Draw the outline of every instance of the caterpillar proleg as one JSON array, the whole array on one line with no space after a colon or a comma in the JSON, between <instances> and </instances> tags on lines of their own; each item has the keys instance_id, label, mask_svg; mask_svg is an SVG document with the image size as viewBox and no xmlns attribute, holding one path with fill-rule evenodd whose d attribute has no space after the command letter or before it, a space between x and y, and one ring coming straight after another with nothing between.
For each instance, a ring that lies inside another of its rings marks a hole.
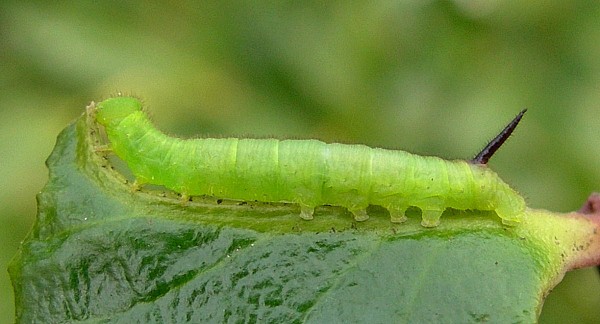
<instances>
[{"instance_id":1,"label":"caterpillar proleg","mask_svg":"<svg viewBox=\"0 0 600 324\"><path fill-rule=\"evenodd\" d=\"M128 164L138 184L160 185L179 193L184 197L203 195L236 200L297 203L300 207L300 217L312 220L315 207L326 204L345 207L353 214L356 221L364 221L369 217L365 209L370 205L379 205L388 210L392 222L405 222L405 210L414 205L422 210L422 226L433 227L438 226L440 217L446 208L495 211L504 224L513 225L519 222L526 207L524 199L484 164L516 125L523 112L499 136L502 140L495 139L473 161L447 160L431 156L420 156L403 151L374 148L363 145L328 144L317 140L291 140L236 138L215 138L181 139L168 136L156 129L146 115L139 100L131 97L114 97L98 103L96 113L97 122L105 128L113 152Z\"/></svg>"}]
</instances>

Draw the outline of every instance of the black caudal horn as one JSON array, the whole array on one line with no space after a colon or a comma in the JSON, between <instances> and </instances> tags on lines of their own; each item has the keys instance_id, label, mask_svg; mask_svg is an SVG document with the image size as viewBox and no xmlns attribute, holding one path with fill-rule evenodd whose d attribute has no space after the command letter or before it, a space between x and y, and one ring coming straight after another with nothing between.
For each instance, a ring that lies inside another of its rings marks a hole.
<instances>
[{"instance_id":1,"label":"black caudal horn","mask_svg":"<svg viewBox=\"0 0 600 324\"><path fill-rule=\"evenodd\" d=\"M522 118L527 109L524 109L493 139L471 160L472 163L479 164L487 164L489 160L498 149L499 149L512 133Z\"/></svg>"}]
</instances>

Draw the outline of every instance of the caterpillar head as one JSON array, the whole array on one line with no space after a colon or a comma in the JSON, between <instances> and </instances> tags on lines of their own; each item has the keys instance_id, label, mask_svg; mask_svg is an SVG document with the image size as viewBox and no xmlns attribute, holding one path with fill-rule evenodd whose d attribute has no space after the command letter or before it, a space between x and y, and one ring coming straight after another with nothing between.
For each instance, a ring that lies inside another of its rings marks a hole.
<instances>
[{"instance_id":1,"label":"caterpillar head","mask_svg":"<svg viewBox=\"0 0 600 324\"><path fill-rule=\"evenodd\" d=\"M111 123L120 121L131 114L142 110L142 103L138 99L131 97L114 97L100 102L97 106L96 117L99 124L105 126Z\"/></svg>"}]
</instances>

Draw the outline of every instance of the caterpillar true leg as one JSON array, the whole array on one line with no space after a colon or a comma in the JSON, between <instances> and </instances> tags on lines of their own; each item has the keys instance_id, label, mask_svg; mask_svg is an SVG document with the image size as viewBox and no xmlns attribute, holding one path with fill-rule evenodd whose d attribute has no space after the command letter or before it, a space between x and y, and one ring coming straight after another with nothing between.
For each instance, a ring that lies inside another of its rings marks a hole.
<instances>
[{"instance_id":1,"label":"caterpillar true leg","mask_svg":"<svg viewBox=\"0 0 600 324\"><path fill-rule=\"evenodd\" d=\"M360 222L362 221L366 221L369 217L369 215L367 213L366 209L360 209L358 210L353 210L349 211L353 214L354 218L354 220Z\"/></svg>"},{"instance_id":2,"label":"caterpillar true leg","mask_svg":"<svg viewBox=\"0 0 600 324\"><path fill-rule=\"evenodd\" d=\"M316 208L305 205L300 204L301 209L300 216L303 219L307 220L311 220L313 219L314 209Z\"/></svg>"},{"instance_id":3,"label":"caterpillar true leg","mask_svg":"<svg viewBox=\"0 0 600 324\"><path fill-rule=\"evenodd\" d=\"M143 184L144 183L139 182L137 179L132 183L131 190L135 192L136 191L140 191Z\"/></svg>"},{"instance_id":4,"label":"caterpillar true leg","mask_svg":"<svg viewBox=\"0 0 600 324\"><path fill-rule=\"evenodd\" d=\"M99 153L102 152L104 153L105 152L107 153L112 152L112 148L107 144L103 145L98 145L94 147L94 150Z\"/></svg>"},{"instance_id":5,"label":"caterpillar true leg","mask_svg":"<svg viewBox=\"0 0 600 324\"><path fill-rule=\"evenodd\" d=\"M187 204L190 200L190 195L189 195L185 193L181 193L181 203L183 204Z\"/></svg>"}]
</instances>

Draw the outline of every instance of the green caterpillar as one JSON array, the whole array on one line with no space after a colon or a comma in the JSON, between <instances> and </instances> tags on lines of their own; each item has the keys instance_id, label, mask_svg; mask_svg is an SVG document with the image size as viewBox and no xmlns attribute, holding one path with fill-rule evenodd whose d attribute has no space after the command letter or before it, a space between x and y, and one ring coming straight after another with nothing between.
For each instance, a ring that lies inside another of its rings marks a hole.
<instances>
[{"instance_id":1,"label":"green caterpillar","mask_svg":"<svg viewBox=\"0 0 600 324\"><path fill-rule=\"evenodd\" d=\"M104 127L112 149L130 168L139 184L151 184L160 185L179 193L187 200L189 196L206 195L236 200L297 203L301 206L300 218L312 220L315 207L326 204L345 207L353 214L356 221L368 220L366 209L368 205L378 205L388 209L392 222L405 222L405 210L412 205L422 210L422 226L436 227L445 208L487 210L496 212L504 224L513 225L519 222L526 207L524 199L486 166L487 161L514 129L525 111L521 112L513 122L472 161L455 160L451 161L435 157L414 155L403 151L372 148L362 145L329 144L316 140L294 140L219 138L183 139L170 137L156 129L146 115L139 100L131 97L116 97L98 103L96 113L97 122Z\"/></svg>"}]
</instances>

